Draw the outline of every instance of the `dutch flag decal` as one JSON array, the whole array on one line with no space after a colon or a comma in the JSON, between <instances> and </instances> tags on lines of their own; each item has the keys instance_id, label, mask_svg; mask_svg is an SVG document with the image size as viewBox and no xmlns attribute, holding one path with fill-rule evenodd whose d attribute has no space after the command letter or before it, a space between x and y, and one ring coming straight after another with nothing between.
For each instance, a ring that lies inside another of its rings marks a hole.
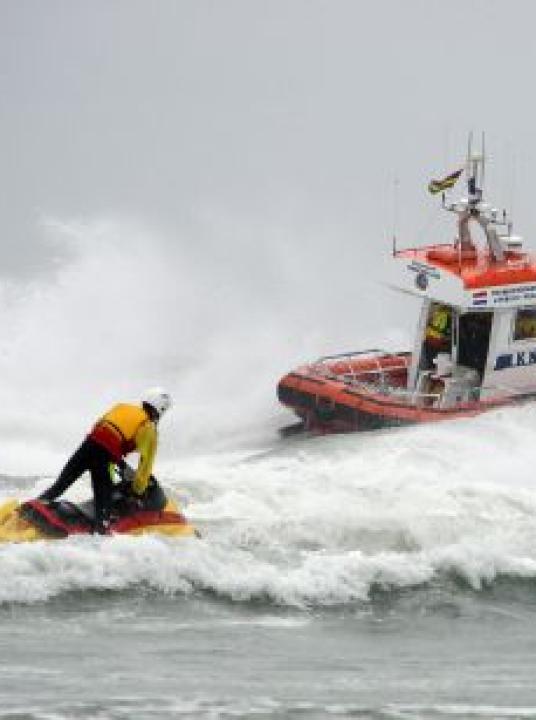
<instances>
[{"instance_id":1,"label":"dutch flag decal","mask_svg":"<svg viewBox=\"0 0 536 720\"><path fill-rule=\"evenodd\" d=\"M484 289L483 291L473 292L472 297L474 306L479 306L487 304L487 299L488 291Z\"/></svg>"}]
</instances>

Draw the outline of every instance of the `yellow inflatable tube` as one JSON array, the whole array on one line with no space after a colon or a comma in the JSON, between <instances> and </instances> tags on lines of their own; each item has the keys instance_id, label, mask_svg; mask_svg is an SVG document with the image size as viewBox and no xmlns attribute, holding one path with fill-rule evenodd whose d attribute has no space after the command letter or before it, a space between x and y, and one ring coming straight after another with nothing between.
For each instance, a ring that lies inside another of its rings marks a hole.
<instances>
[{"instance_id":1,"label":"yellow inflatable tube","mask_svg":"<svg viewBox=\"0 0 536 720\"><path fill-rule=\"evenodd\" d=\"M20 504L18 500L14 499L9 499L0 506L0 542L25 542L43 539L46 537L39 529L29 523L20 516L18 510Z\"/></svg>"},{"instance_id":2,"label":"yellow inflatable tube","mask_svg":"<svg viewBox=\"0 0 536 720\"><path fill-rule=\"evenodd\" d=\"M172 537L186 537L199 536L196 528L187 521L183 522L173 522L173 516L180 512L176 504L168 499L162 512L146 515L142 513L136 522L126 522L119 520L115 529L113 521L110 528L111 534L124 534L137 536L151 534ZM0 543L18 543L53 539L52 535L48 534L29 521L23 518L19 513L20 503L17 499L9 499L0 505ZM77 531L75 534L84 534Z\"/></svg>"}]
</instances>

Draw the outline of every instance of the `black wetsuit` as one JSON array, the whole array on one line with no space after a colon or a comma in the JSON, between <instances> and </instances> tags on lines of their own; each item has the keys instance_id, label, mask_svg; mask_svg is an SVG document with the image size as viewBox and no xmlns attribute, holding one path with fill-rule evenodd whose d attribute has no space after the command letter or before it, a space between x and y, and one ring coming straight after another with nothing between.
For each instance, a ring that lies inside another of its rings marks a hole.
<instances>
[{"instance_id":1,"label":"black wetsuit","mask_svg":"<svg viewBox=\"0 0 536 720\"><path fill-rule=\"evenodd\" d=\"M54 500L60 496L86 471L90 472L95 505L95 523L97 531L102 532L104 528L104 523L109 519L112 496L114 487L111 475L111 468L116 462L108 451L92 439L87 438L68 461L54 484L39 497L48 501Z\"/></svg>"}]
</instances>

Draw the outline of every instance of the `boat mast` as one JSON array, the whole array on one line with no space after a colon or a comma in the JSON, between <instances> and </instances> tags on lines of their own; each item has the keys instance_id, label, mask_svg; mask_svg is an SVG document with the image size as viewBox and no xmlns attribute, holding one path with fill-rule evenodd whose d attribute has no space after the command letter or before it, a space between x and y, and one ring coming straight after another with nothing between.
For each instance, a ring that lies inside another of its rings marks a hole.
<instances>
[{"instance_id":1,"label":"boat mast","mask_svg":"<svg viewBox=\"0 0 536 720\"><path fill-rule=\"evenodd\" d=\"M497 220L497 210L491 207L483 201L483 191L486 159L485 150L485 133L482 134L480 155L473 152L473 135L471 131L468 140L468 147L466 163L467 187L467 197L449 205L442 204L444 208L458 215L458 236L456 244L460 251L476 249L470 231L470 222L476 222L484 231L492 259L498 262L504 261L504 247L501 241L510 237L512 226L511 221L507 221L505 210L501 220ZM500 236L498 230L500 226L507 229L507 236Z\"/></svg>"}]
</instances>

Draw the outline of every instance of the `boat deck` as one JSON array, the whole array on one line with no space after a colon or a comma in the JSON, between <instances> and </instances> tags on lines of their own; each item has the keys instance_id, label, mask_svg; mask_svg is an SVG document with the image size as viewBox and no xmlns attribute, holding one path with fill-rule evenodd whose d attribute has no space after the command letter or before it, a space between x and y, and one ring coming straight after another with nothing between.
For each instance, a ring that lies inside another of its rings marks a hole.
<instances>
[{"instance_id":1,"label":"boat deck","mask_svg":"<svg viewBox=\"0 0 536 720\"><path fill-rule=\"evenodd\" d=\"M431 265L454 275L461 279L465 288L471 290L502 285L512 285L531 282L536 282L536 258L528 253L513 251L506 251L504 260L500 261L495 260L489 250L477 248L474 252L459 251L451 244L442 244L417 248L413 248L396 251L395 257L413 260L424 264Z\"/></svg>"}]
</instances>

